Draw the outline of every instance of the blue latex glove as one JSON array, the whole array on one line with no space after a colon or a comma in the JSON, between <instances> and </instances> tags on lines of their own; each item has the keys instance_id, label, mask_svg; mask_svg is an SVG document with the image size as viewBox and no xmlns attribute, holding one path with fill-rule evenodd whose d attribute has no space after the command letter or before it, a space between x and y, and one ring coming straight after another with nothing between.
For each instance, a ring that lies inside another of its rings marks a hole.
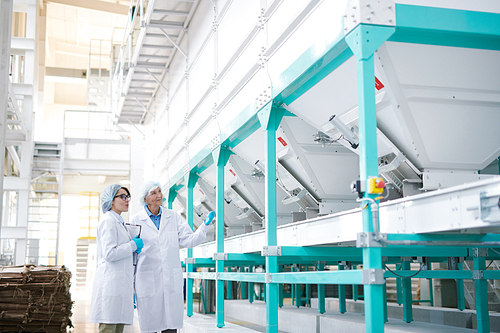
<instances>
[{"instance_id":1,"label":"blue latex glove","mask_svg":"<svg viewBox=\"0 0 500 333\"><path fill-rule=\"evenodd\" d=\"M138 308L136 306L136 296L134 292L133 297L133 303L134 309Z\"/></svg>"},{"instance_id":2,"label":"blue latex glove","mask_svg":"<svg viewBox=\"0 0 500 333\"><path fill-rule=\"evenodd\" d=\"M211 211L208 215L206 219L204 220L204 224L208 226L209 225L210 225L213 220L215 216L215 212L213 211Z\"/></svg>"},{"instance_id":3,"label":"blue latex glove","mask_svg":"<svg viewBox=\"0 0 500 333\"><path fill-rule=\"evenodd\" d=\"M143 240L137 236L136 237L132 239L136 244L137 248L135 252L138 253L140 253L142 249L144 244L143 245Z\"/></svg>"}]
</instances>

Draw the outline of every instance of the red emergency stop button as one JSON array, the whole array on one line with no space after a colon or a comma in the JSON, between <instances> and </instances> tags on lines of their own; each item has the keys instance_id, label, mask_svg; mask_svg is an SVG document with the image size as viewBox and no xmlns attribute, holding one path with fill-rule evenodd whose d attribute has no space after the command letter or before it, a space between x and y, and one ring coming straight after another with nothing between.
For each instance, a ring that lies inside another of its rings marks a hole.
<instances>
[{"instance_id":1,"label":"red emergency stop button","mask_svg":"<svg viewBox=\"0 0 500 333\"><path fill-rule=\"evenodd\" d=\"M379 179L380 180L376 181L376 187L379 188L384 188L385 186L385 182L383 180Z\"/></svg>"}]
</instances>

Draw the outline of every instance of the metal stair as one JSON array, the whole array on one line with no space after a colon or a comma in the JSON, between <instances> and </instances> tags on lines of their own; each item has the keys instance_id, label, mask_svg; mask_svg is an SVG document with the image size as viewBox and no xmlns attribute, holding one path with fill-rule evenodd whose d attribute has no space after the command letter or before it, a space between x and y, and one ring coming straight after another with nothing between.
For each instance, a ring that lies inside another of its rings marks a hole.
<instances>
[{"instance_id":1,"label":"metal stair","mask_svg":"<svg viewBox=\"0 0 500 333\"><path fill-rule=\"evenodd\" d=\"M487 280L488 303L488 307L489 311L500 312L500 299L495 291L494 280ZM475 298L475 291L474 280L464 280L464 290L466 305L466 307L474 310L476 309ZM464 268L469 270L473 269L473 265L472 261L464 261ZM492 262L491 268L498 270L499 268L495 262Z\"/></svg>"},{"instance_id":2,"label":"metal stair","mask_svg":"<svg viewBox=\"0 0 500 333\"><path fill-rule=\"evenodd\" d=\"M62 191L63 173L63 143L34 142L31 185L29 199L28 226L28 256L27 261L38 265L58 265L58 240L60 217Z\"/></svg>"}]
</instances>

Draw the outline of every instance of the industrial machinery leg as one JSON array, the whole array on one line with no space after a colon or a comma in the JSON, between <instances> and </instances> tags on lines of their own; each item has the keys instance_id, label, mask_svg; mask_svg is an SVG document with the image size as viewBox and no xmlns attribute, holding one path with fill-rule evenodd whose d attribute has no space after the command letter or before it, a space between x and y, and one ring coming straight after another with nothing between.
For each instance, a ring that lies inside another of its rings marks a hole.
<instances>
[{"instance_id":1,"label":"industrial machinery leg","mask_svg":"<svg viewBox=\"0 0 500 333\"><path fill-rule=\"evenodd\" d=\"M345 285L341 284L339 284L338 287L339 307L339 312L343 314L344 313L346 312L346 298ZM339 271L344 270L344 265L340 265L339 263L338 268Z\"/></svg>"},{"instance_id":2,"label":"industrial machinery leg","mask_svg":"<svg viewBox=\"0 0 500 333\"><path fill-rule=\"evenodd\" d=\"M223 147L219 146L211 153L217 168L216 179L216 214L217 218L216 223L216 241L217 253L224 253L224 206L225 202L224 197L224 168L228 161L231 152ZM216 325L219 329L224 326L224 280L216 280ZM216 272L219 273L224 272L224 261L220 260L216 260Z\"/></svg>"},{"instance_id":3,"label":"industrial machinery leg","mask_svg":"<svg viewBox=\"0 0 500 333\"><path fill-rule=\"evenodd\" d=\"M318 312L321 314L325 313L325 285L323 284L319 284L318 287ZM323 271L324 269L324 265L323 263L319 263L318 265L318 269L319 271Z\"/></svg>"},{"instance_id":4,"label":"industrial machinery leg","mask_svg":"<svg viewBox=\"0 0 500 333\"><path fill-rule=\"evenodd\" d=\"M187 207L186 212L188 225L193 229L193 217L194 213L193 208L193 190L196 183L199 177L193 172L189 172L185 177L185 182L187 186ZM193 279L187 277L186 290L186 313L188 317L193 316ZM189 274L193 269L193 264L186 264L186 272ZM187 253L187 257L192 258L193 254L193 250L188 248Z\"/></svg>"},{"instance_id":5,"label":"industrial machinery leg","mask_svg":"<svg viewBox=\"0 0 500 333\"><path fill-rule=\"evenodd\" d=\"M464 284L463 279L456 279L457 291L457 309L461 311L465 309L465 303L464 288ZM459 270L463 270L463 263L458 263Z\"/></svg>"},{"instance_id":6,"label":"industrial machinery leg","mask_svg":"<svg viewBox=\"0 0 500 333\"><path fill-rule=\"evenodd\" d=\"M403 280L402 278L403 292L403 309L404 321L408 323L412 322L413 321L412 310L412 291L411 278L404 278ZM410 270L411 268L410 261L403 261L402 266L403 270Z\"/></svg>"},{"instance_id":7,"label":"industrial machinery leg","mask_svg":"<svg viewBox=\"0 0 500 333\"><path fill-rule=\"evenodd\" d=\"M489 321L488 303L487 284L487 280L483 279L481 272L486 269L485 258L485 253L487 253L487 249L483 249L475 248L473 251L473 257L474 269L473 274L476 274L474 281L475 291L476 310L477 324L477 332L483 333L490 332Z\"/></svg>"}]
</instances>

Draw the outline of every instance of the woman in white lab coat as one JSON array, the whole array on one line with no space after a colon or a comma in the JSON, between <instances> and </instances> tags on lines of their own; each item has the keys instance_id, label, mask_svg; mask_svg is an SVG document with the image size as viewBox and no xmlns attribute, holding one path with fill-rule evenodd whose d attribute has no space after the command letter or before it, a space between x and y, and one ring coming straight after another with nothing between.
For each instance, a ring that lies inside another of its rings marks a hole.
<instances>
[{"instance_id":1,"label":"woman in white lab coat","mask_svg":"<svg viewBox=\"0 0 500 333\"><path fill-rule=\"evenodd\" d=\"M129 325L133 323L134 310L133 305L133 276L134 272L133 259L133 252L139 253L143 246L142 240L138 238L131 239L121 216L122 211L127 213L130 199L130 194L128 189L118 184L114 184L105 188L101 195L101 204L104 215L97 229L97 244L98 264L94 281L94 285L89 318L89 322L99 323L99 333L122 333L125 324Z\"/></svg>"},{"instance_id":2,"label":"woman in white lab coat","mask_svg":"<svg viewBox=\"0 0 500 333\"><path fill-rule=\"evenodd\" d=\"M194 232L179 214L171 210L162 208L163 197L159 183L150 181L143 184L140 189L140 199L143 209L133 216L131 223L142 226L141 237L144 241L144 247L138 258L135 277L135 291L137 299L137 308L141 332L175 332L183 326L183 313L184 309L183 290L183 276L179 253L179 246L191 248L202 243L206 237L206 233L214 216L212 211L203 224Z\"/></svg>"}]
</instances>

